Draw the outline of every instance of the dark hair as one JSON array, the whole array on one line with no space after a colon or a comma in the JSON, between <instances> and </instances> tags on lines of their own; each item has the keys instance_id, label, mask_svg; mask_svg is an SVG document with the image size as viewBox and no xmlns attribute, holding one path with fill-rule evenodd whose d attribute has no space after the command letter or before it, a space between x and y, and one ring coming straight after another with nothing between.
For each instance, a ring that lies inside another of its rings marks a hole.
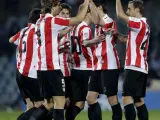
<instances>
[{"instance_id":1,"label":"dark hair","mask_svg":"<svg viewBox=\"0 0 160 120\"><path fill-rule=\"evenodd\" d=\"M104 0L93 0L94 4L95 2L96 7L98 7L102 6L103 12L107 14L108 10L107 9L106 1Z\"/></svg>"},{"instance_id":2,"label":"dark hair","mask_svg":"<svg viewBox=\"0 0 160 120\"><path fill-rule=\"evenodd\" d=\"M33 8L29 14L28 21L28 23L31 23L35 24L36 22L40 17L41 9L37 8Z\"/></svg>"},{"instance_id":3,"label":"dark hair","mask_svg":"<svg viewBox=\"0 0 160 120\"><path fill-rule=\"evenodd\" d=\"M51 11L52 7L57 6L60 2L60 0L41 0L42 13L44 14L47 13L51 13Z\"/></svg>"},{"instance_id":4,"label":"dark hair","mask_svg":"<svg viewBox=\"0 0 160 120\"><path fill-rule=\"evenodd\" d=\"M145 13L144 12L144 5L142 0L133 0L128 2L130 3L128 4L133 3L134 8L139 8L141 14Z\"/></svg>"},{"instance_id":5,"label":"dark hair","mask_svg":"<svg viewBox=\"0 0 160 120\"><path fill-rule=\"evenodd\" d=\"M72 9L70 5L65 3L62 3L61 5L62 9L66 9L70 12L68 13L71 14L71 9Z\"/></svg>"}]
</instances>

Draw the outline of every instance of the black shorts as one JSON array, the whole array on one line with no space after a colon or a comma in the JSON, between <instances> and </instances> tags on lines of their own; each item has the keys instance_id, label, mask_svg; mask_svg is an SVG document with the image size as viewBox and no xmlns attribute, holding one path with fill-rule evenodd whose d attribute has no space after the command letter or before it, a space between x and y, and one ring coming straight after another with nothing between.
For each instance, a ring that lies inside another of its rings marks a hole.
<instances>
[{"instance_id":1,"label":"black shorts","mask_svg":"<svg viewBox=\"0 0 160 120\"><path fill-rule=\"evenodd\" d=\"M146 93L147 76L147 74L137 71L133 70L126 69L125 72L125 79L123 85L123 91L122 95L125 96L132 96L134 98L138 98L145 97Z\"/></svg>"},{"instance_id":2,"label":"black shorts","mask_svg":"<svg viewBox=\"0 0 160 120\"><path fill-rule=\"evenodd\" d=\"M65 96L65 84L62 72L60 71L62 70L49 70L47 71L39 71L37 72L38 76L39 86L40 84L40 90L41 96L45 98L46 99L52 98L54 96Z\"/></svg>"},{"instance_id":3,"label":"black shorts","mask_svg":"<svg viewBox=\"0 0 160 120\"><path fill-rule=\"evenodd\" d=\"M100 70L96 70L98 71L92 71L91 76L91 78L89 82L89 86L88 91L97 92L100 94L103 94L103 85L102 81L101 76L102 71Z\"/></svg>"},{"instance_id":4,"label":"black shorts","mask_svg":"<svg viewBox=\"0 0 160 120\"><path fill-rule=\"evenodd\" d=\"M102 70L101 74L103 86L103 93L109 97L112 96L117 95L118 91L118 82L119 74L120 70L118 69L114 69L112 70Z\"/></svg>"},{"instance_id":5,"label":"black shorts","mask_svg":"<svg viewBox=\"0 0 160 120\"><path fill-rule=\"evenodd\" d=\"M86 101L86 98L88 90L88 83L90 78L91 70L72 70L71 73L71 83L72 91L72 95L71 99L75 102L82 101Z\"/></svg>"},{"instance_id":6,"label":"black shorts","mask_svg":"<svg viewBox=\"0 0 160 120\"><path fill-rule=\"evenodd\" d=\"M17 70L16 75L16 80L21 94L25 102L25 99L30 98L31 101L33 102L42 101L43 99L44 98L40 97L40 91L38 81L37 79L31 78L24 76Z\"/></svg>"},{"instance_id":7,"label":"black shorts","mask_svg":"<svg viewBox=\"0 0 160 120\"><path fill-rule=\"evenodd\" d=\"M65 96L66 98L70 98L72 96L71 92L72 94L71 83L71 76L67 77L64 77L65 83Z\"/></svg>"}]
</instances>

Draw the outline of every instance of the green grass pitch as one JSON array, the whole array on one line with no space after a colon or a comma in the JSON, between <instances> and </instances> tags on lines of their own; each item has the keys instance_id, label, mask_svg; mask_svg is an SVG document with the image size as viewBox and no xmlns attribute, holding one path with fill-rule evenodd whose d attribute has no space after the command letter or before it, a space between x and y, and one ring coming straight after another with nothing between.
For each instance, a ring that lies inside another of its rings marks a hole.
<instances>
[{"instance_id":1,"label":"green grass pitch","mask_svg":"<svg viewBox=\"0 0 160 120\"><path fill-rule=\"evenodd\" d=\"M21 112L0 112L0 120L16 120L16 119ZM149 111L149 120L160 120L160 110L158 111ZM87 116L87 112L82 112L77 116L76 120L88 120ZM103 120L111 120L111 116L112 116L111 112L103 112ZM124 117L123 120L125 120Z\"/></svg>"}]
</instances>

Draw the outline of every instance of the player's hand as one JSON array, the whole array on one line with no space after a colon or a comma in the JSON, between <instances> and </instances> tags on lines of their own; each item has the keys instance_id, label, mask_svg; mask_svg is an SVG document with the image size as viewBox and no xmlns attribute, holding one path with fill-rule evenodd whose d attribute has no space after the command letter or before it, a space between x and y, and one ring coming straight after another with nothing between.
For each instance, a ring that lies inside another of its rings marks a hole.
<instances>
[{"instance_id":1,"label":"player's hand","mask_svg":"<svg viewBox=\"0 0 160 120\"><path fill-rule=\"evenodd\" d=\"M70 46L70 40L68 39L63 40L65 41L60 41L59 45L57 46L60 47L64 45L68 47Z\"/></svg>"},{"instance_id":2,"label":"player's hand","mask_svg":"<svg viewBox=\"0 0 160 120\"><path fill-rule=\"evenodd\" d=\"M94 40L98 43L103 42L105 39L107 37L103 34L100 35L95 37Z\"/></svg>"},{"instance_id":3,"label":"player's hand","mask_svg":"<svg viewBox=\"0 0 160 120\"><path fill-rule=\"evenodd\" d=\"M104 31L105 34L110 34L111 33L113 35L117 35L117 31L113 28L110 28Z\"/></svg>"}]
</instances>

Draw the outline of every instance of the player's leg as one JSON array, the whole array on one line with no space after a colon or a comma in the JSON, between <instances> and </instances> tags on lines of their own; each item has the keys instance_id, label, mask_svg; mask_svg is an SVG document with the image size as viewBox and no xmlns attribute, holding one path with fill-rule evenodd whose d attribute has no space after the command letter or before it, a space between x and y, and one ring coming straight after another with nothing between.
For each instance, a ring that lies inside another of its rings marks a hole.
<instances>
[{"instance_id":1,"label":"player's leg","mask_svg":"<svg viewBox=\"0 0 160 120\"><path fill-rule=\"evenodd\" d=\"M102 77L104 89L104 94L107 95L109 104L111 105L113 115L112 116L112 120L122 120L122 110L119 102L118 99L117 95L118 91L118 86L119 70L117 69L113 70L102 70Z\"/></svg>"},{"instance_id":2,"label":"player's leg","mask_svg":"<svg viewBox=\"0 0 160 120\"><path fill-rule=\"evenodd\" d=\"M102 120L102 114L100 106L98 102L98 98L99 94L102 94L103 92L101 77L101 71L93 71L90 79L89 84L88 93L86 98L89 106L88 111L88 116L89 120Z\"/></svg>"},{"instance_id":3,"label":"player's leg","mask_svg":"<svg viewBox=\"0 0 160 120\"><path fill-rule=\"evenodd\" d=\"M90 72L90 71L74 70L72 70L71 73L71 80L72 96L72 100L70 108L69 109L68 107L69 111L66 115L66 120L74 120L79 113L83 110L85 103L88 87L88 83Z\"/></svg>"},{"instance_id":4,"label":"player's leg","mask_svg":"<svg viewBox=\"0 0 160 120\"><path fill-rule=\"evenodd\" d=\"M147 78L147 74L141 73L139 74L141 74L141 78L138 79L139 85L140 88L138 94L137 92L138 95L136 96L141 96L141 98L139 97L134 97L134 101L137 111L137 115L139 120L148 120L149 118L149 114L146 106L144 100L144 98L146 94L146 90Z\"/></svg>"},{"instance_id":5,"label":"player's leg","mask_svg":"<svg viewBox=\"0 0 160 120\"><path fill-rule=\"evenodd\" d=\"M134 105L133 96L135 97L139 97L143 88L143 87L140 81L139 82L139 78L141 78L141 74L142 76L141 72L136 71L127 69L126 71L125 69L125 78L123 86L123 101L125 112L125 116L127 120L135 120L136 118L136 113Z\"/></svg>"},{"instance_id":6,"label":"player's leg","mask_svg":"<svg viewBox=\"0 0 160 120\"><path fill-rule=\"evenodd\" d=\"M50 110L51 109L54 107L54 101L52 97L54 93L53 94L53 89L52 85L55 79L53 77L57 78L56 77L56 76L54 72L52 71L38 71L37 74L38 75L38 79L40 90L41 97L44 97L44 101L43 105L37 108L33 113L29 120L37 120L42 119L47 117L48 113Z\"/></svg>"},{"instance_id":7,"label":"player's leg","mask_svg":"<svg viewBox=\"0 0 160 120\"><path fill-rule=\"evenodd\" d=\"M27 113L31 113L34 109L35 111L35 108L33 102L31 100L29 94L28 96L27 88L25 87L30 84L28 82L27 81L27 79L28 78L20 74L18 70L17 70L16 74L16 78L17 84L19 88L21 94L24 101L24 103L25 103L27 108L25 112L20 115L17 119L18 120L23 120L28 119L28 117ZM26 82L28 83L27 84L26 86L26 83Z\"/></svg>"}]
</instances>

